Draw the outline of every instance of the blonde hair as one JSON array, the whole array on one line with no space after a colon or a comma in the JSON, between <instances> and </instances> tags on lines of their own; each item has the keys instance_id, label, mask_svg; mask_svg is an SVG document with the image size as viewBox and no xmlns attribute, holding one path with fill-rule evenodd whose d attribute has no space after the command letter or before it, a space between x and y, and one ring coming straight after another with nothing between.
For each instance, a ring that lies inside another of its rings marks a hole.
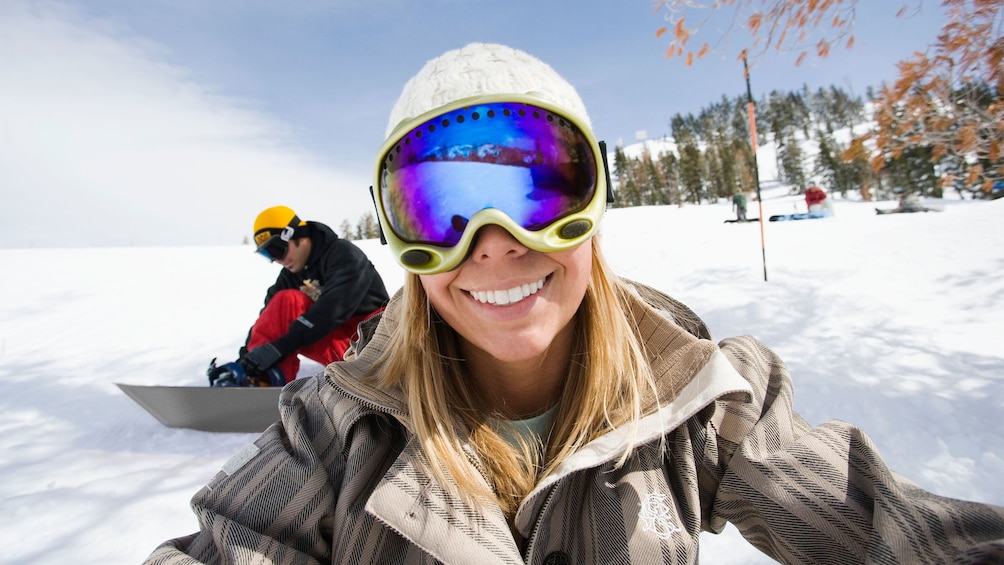
<instances>
[{"instance_id":1,"label":"blonde hair","mask_svg":"<svg viewBox=\"0 0 1004 565\"><path fill-rule=\"evenodd\" d=\"M420 441L430 472L449 485L448 474L459 487L459 494L474 503L495 500L512 523L517 507L542 477L546 476L580 447L613 428L640 420L643 394L655 391L652 373L626 301L631 290L615 276L606 263L594 237L590 281L576 316L575 342L566 381L558 402L553 430L542 446L522 444L514 448L492 425L492 413L469 378L464 378L456 332L436 315L417 275L407 275L398 325L379 364L378 387L400 387L406 399L411 420L408 424ZM464 450L473 449L490 487L486 489L481 475ZM623 462L632 450L630 444L619 461Z\"/></svg>"}]
</instances>

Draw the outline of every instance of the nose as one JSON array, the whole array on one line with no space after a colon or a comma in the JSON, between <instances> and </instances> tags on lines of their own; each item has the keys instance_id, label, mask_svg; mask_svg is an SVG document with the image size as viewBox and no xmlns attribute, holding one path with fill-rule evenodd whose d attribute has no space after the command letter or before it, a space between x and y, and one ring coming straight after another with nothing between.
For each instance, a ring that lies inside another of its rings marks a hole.
<instances>
[{"instance_id":1,"label":"nose","mask_svg":"<svg viewBox=\"0 0 1004 565\"><path fill-rule=\"evenodd\" d=\"M476 235L472 248L470 258L477 262L496 260L503 258L516 258L526 253L530 250L517 240L504 228L494 225L488 225L480 229Z\"/></svg>"}]
</instances>

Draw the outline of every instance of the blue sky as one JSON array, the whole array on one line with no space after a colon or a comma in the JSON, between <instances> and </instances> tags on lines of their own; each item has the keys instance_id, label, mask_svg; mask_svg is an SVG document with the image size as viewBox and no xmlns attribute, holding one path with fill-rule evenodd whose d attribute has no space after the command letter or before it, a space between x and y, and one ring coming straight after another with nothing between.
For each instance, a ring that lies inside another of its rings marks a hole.
<instances>
[{"instance_id":1,"label":"blue sky","mask_svg":"<svg viewBox=\"0 0 1004 565\"><path fill-rule=\"evenodd\" d=\"M545 60L577 87L588 107L598 138L631 144L640 130L651 138L667 135L672 114L696 112L713 100L745 94L741 63L735 60L741 37L733 34L727 54L714 54L690 67L664 57L666 41L654 35L664 22L649 0L554 2L464 0L304 0L285 2L259 0L67 0L0 0L0 183L5 211L0 211L0 247L227 244L241 241L258 210L277 203L289 204L306 216L336 227L346 218L353 223L370 208L367 191L374 153L382 140L387 115L405 81L429 58L472 41L504 42ZM895 62L929 46L942 24L939 5L928 0L914 17L895 18L901 3L860 0L854 48L796 67L793 53L770 53L751 70L753 94L837 84L863 96L867 88L895 78ZM713 39L713 25L700 31ZM46 226L34 220L37 216L50 218Z\"/></svg>"}]
</instances>

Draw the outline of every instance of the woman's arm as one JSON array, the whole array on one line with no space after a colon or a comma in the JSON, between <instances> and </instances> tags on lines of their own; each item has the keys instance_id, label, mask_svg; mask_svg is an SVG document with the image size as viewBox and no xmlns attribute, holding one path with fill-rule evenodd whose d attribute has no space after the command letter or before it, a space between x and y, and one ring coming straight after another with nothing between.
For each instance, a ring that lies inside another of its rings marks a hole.
<instances>
[{"instance_id":1,"label":"woman's arm","mask_svg":"<svg viewBox=\"0 0 1004 565\"><path fill-rule=\"evenodd\" d=\"M307 425L309 421L326 416L306 406L304 399L317 396L315 389L324 379L299 379L283 391L280 400L281 421L268 429L253 443L234 456L214 478L192 498L192 505L200 525L199 533L165 542L152 553L146 562L152 564L233 563L321 563L330 561L332 518L336 495L331 482L345 466L339 464L341 450L337 448L332 426Z\"/></svg>"},{"instance_id":2,"label":"woman's arm","mask_svg":"<svg viewBox=\"0 0 1004 565\"><path fill-rule=\"evenodd\" d=\"M719 532L726 522L732 522L750 542L772 557L786 563L936 563L996 561L1004 557L1004 508L940 497L922 489L888 469L871 440L859 429L843 422L827 422L813 429L793 411L792 384L786 366L773 352L751 337L725 339L720 346L739 373L754 386L754 402L719 401L708 422L708 436L717 453L707 453L714 461L708 468L719 474L706 527Z\"/></svg>"}]
</instances>

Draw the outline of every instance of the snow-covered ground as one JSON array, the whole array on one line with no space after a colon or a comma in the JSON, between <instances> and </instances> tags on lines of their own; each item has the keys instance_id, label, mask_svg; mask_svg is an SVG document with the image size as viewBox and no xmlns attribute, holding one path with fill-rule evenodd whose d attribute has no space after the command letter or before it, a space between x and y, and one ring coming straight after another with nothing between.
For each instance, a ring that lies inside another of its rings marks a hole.
<instances>
[{"instance_id":1,"label":"snow-covered ground","mask_svg":"<svg viewBox=\"0 0 1004 565\"><path fill-rule=\"evenodd\" d=\"M1004 504L1004 346L1004 231L999 228L1004 202L944 201L944 213L876 216L874 207L895 207L893 202L867 203L836 200L835 218L766 224L763 248L759 223L727 224L729 204L610 210L601 235L609 260L621 274L666 290L703 316L717 338L753 333L781 354L795 379L796 407L812 424L835 418L856 423L872 436L889 464L926 488L942 495ZM0 278L0 542L6 563L139 563L159 542L197 529L187 501L253 435L204 433L165 428L118 390L113 383L202 385L210 358L233 359L277 270L243 247L43 249L0 250L6 275ZM705 535L701 559L708 563L746 563L766 561L731 529L721 536ZM401 285L401 272L376 241L360 242L394 291ZM780 195L764 200L764 216L805 208L799 198ZM750 217L761 215L756 202L751 202ZM763 249L769 278L764 282Z\"/></svg>"}]
</instances>

